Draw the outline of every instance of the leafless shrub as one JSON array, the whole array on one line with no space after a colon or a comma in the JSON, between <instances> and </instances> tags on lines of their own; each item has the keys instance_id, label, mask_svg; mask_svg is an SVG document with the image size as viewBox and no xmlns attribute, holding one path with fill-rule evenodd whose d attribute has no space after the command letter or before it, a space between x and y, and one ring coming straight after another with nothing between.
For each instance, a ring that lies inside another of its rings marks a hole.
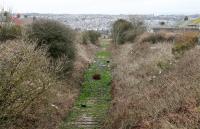
<instances>
[{"instance_id":1,"label":"leafless shrub","mask_svg":"<svg viewBox=\"0 0 200 129\"><path fill-rule=\"evenodd\" d=\"M8 42L0 46L0 79L1 77L0 84L0 111L1 109L0 118L0 127L4 127L14 125L23 126L27 121L17 121L22 119L29 120L33 122L37 120L35 114L37 114L38 110L42 110L40 108L36 108L37 104L41 101L44 103L48 103L47 98L46 100L47 95L46 91L47 91L56 84L56 80L49 69L49 62L45 55L45 53L41 50L35 50L35 46L28 44L23 41L11 41L13 42ZM29 113L32 112L33 114Z\"/></svg>"},{"instance_id":2,"label":"leafless shrub","mask_svg":"<svg viewBox=\"0 0 200 129\"><path fill-rule=\"evenodd\" d=\"M59 124L68 112L78 94L83 73L85 68L92 60L94 53L97 49L94 45L90 44L88 45L76 44L77 51L75 60L74 64L74 68L71 74L66 77L61 79L56 73L63 71L63 65L70 60L64 57L57 60L57 62L52 63L51 59L46 57L46 50L42 49L35 49L36 43L32 42L17 40L19 41L13 40L0 45L0 112L0 128L5 129L53 129L58 128Z\"/></svg>"}]
</instances>

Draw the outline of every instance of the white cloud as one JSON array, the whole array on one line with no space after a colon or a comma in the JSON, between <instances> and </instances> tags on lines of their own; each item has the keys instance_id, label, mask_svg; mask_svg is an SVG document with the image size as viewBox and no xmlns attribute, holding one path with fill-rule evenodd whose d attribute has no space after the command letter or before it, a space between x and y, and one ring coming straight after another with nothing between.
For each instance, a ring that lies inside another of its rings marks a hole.
<instances>
[{"instance_id":1,"label":"white cloud","mask_svg":"<svg viewBox=\"0 0 200 129\"><path fill-rule=\"evenodd\" d=\"M196 13L200 13L200 8L197 6L200 5L200 1L198 0L1 0L0 5L2 5L11 8L15 12L29 12L50 13L66 13L85 14L85 13L89 14L93 13L94 14L164 14L170 14L174 13L179 14L184 13L189 14Z\"/></svg>"}]
</instances>

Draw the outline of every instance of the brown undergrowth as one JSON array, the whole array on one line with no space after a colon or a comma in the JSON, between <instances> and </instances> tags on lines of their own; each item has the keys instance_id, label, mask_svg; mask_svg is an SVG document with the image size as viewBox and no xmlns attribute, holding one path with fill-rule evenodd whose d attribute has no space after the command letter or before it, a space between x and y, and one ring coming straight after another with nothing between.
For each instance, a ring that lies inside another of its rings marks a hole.
<instances>
[{"instance_id":1,"label":"brown undergrowth","mask_svg":"<svg viewBox=\"0 0 200 129\"><path fill-rule=\"evenodd\" d=\"M103 128L110 129L194 129L199 127L199 110L200 90L199 86L200 76L200 50L198 46L186 52L178 61L172 53L173 43L168 42L153 44L146 42L139 42L134 44L125 44L113 50L113 64L113 80L112 87L113 85L112 95L113 97L112 106L110 110L110 117Z\"/></svg>"},{"instance_id":2,"label":"brown undergrowth","mask_svg":"<svg viewBox=\"0 0 200 129\"><path fill-rule=\"evenodd\" d=\"M70 75L63 79L59 79L55 72L61 68L57 66L53 71L49 60L46 56L45 51L40 49L35 50L35 45L27 43L21 40L14 40L12 41L8 41L0 45L0 78L1 76L0 85L0 106L1 110L0 119L0 128L13 129L53 129L57 128L59 124L66 115L79 93L80 83L81 83L84 70L90 63L93 59L94 52L96 51L97 47L91 44L87 45L83 45L78 43L76 45L77 52L76 57L74 64L74 68Z\"/></svg>"}]
</instances>

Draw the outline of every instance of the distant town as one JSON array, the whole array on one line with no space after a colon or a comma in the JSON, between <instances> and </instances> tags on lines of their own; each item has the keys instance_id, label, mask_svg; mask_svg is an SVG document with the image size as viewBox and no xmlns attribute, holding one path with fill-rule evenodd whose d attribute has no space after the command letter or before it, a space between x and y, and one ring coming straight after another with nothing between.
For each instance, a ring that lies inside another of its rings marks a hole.
<instances>
[{"instance_id":1,"label":"distant town","mask_svg":"<svg viewBox=\"0 0 200 129\"><path fill-rule=\"evenodd\" d=\"M188 16L182 15L157 15L159 16L153 15L88 15L83 15L61 14L22 14L29 17L43 18L54 19L62 22L67 25L71 26L73 29L85 31L83 30L96 30L102 32L109 32L114 21L115 21L118 19L124 19L128 20L133 17L139 18L145 22L149 29L156 27L163 26L163 24L167 27L175 27L186 20L192 20L200 17L200 15L192 15ZM185 17L188 17L188 19L185 19Z\"/></svg>"},{"instance_id":2,"label":"distant town","mask_svg":"<svg viewBox=\"0 0 200 129\"><path fill-rule=\"evenodd\" d=\"M56 14L58 15L50 14L23 14L30 17L43 18L54 19L62 22L70 26L75 29L86 30L100 30L98 31L105 30L110 30L112 23L118 19L130 19L130 17L137 17L145 21L148 25L153 26L159 25L159 22L163 21L167 23L165 24L173 25L175 22L180 20L184 18L184 15L167 15L169 16L162 15L158 16L150 15L88 15L81 15L61 14ZM199 17L194 15L195 16L191 16L192 18Z\"/></svg>"},{"instance_id":3,"label":"distant town","mask_svg":"<svg viewBox=\"0 0 200 129\"><path fill-rule=\"evenodd\" d=\"M78 14L46 14L32 13L28 13L26 14L12 14L13 16L13 20L18 24L20 24L20 18L22 23L26 24L30 23L35 19L44 18L57 20L69 26L78 31L93 30L99 31L99 32L107 34L110 33L111 27L114 21L118 19L122 19L129 20L132 18L138 18L145 22L146 25L148 29L148 31L153 31L162 28L182 28L180 27L187 28L194 28L199 30L200 26L200 22L193 22L198 20L200 16L200 15L188 15L190 16L182 15L99 15L101 14L94 15L86 14L88 15ZM0 18L0 22L4 21L3 20L2 15Z\"/></svg>"}]
</instances>

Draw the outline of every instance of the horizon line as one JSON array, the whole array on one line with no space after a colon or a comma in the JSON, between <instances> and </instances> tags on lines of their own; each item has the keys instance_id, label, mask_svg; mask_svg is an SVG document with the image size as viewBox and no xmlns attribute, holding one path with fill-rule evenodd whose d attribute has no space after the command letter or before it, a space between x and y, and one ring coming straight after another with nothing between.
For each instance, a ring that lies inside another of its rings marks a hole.
<instances>
[{"instance_id":1,"label":"horizon line","mask_svg":"<svg viewBox=\"0 0 200 129\"><path fill-rule=\"evenodd\" d=\"M119 15L123 15L128 16L128 15L143 16L141 15L147 16L151 15L155 16L159 16L163 15L167 16L168 15L190 15L188 16L195 15L200 15L200 13L189 13L191 14L183 13L158 13L150 14L146 14L140 13L142 14L127 13L117 14L103 13L46 13L32 12L24 12L20 13L18 12L20 14L46 14L61 15L115 15L115 16ZM17 12L13 12L15 14L17 14Z\"/></svg>"}]
</instances>

